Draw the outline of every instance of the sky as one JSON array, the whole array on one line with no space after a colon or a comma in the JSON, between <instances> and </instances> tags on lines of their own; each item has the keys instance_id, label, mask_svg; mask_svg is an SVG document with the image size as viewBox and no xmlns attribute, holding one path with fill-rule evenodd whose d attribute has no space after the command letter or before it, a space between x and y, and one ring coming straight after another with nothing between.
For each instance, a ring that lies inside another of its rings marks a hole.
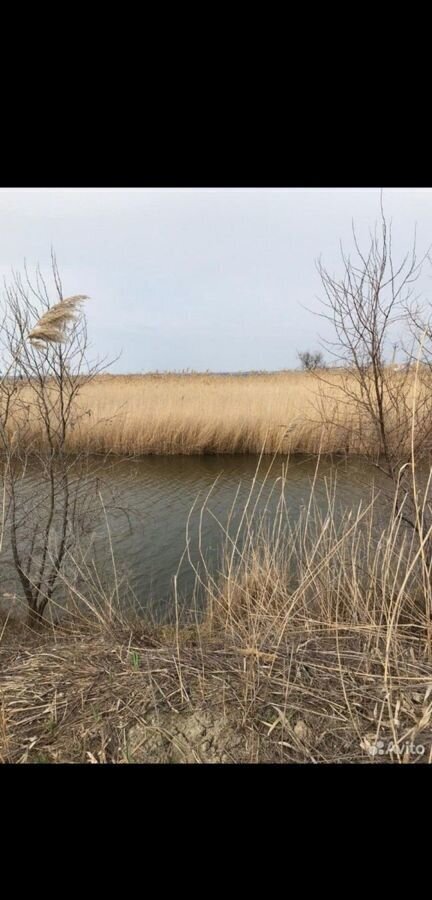
<instances>
[{"instance_id":1,"label":"sky","mask_svg":"<svg viewBox=\"0 0 432 900\"><path fill-rule=\"evenodd\" d=\"M110 368L113 372L278 370L298 367L298 351L320 349L319 337L331 337L328 325L316 316L323 293L315 262L318 256L332 273L341 275L340 240L349 252L352 248L352 219L363 242L381 212L379 189L253 188L22 189L4 188L0 190L0 277L9 281L12 270L21 271L25 259L30 270L39 263L44 274L49 275L51 245L56 253L65 295L87 294L86 313L93 354L117 359ZM432 189L383 189L384 210L393 223L393 241L396 258L410 248L416 226L419 255L432 243ZM427 297L432 292L431 269L419 285Z\"/></svg>"}]
</instances>

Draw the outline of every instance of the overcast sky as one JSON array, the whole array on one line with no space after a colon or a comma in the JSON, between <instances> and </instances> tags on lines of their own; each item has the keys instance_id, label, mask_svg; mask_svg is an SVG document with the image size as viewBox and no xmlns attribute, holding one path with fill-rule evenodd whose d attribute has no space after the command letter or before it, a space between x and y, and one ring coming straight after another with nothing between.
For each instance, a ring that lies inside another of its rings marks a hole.
<instances>
[{"instance_id":1,"label":"overcast sky","mask_svg":"<svg viewBox=\"0 0 432 900\"><path fill-rule=\"evenodd\" d=\"M298 365L297 350L319 349L318 335L325 332L323 322L302 307L319 308L317 297L323 294L314 263L320 253L326 266L336 274L341 271L339 241L351 249L351 222L354 218L361 237L367 235L379 214L379 191L375 189L50 189L0 189L0 274L8 280L12 268L21 270L24 258L30 268L39 262L44 272L49 269L51 243L56 253L65 295L84 293L91 297L87 304L89 334L95 353L112 357L122 354L112 371L136 372L190 369L220 371L291 368ZM395 253L409 249L417 222L418 251L424 251L432 240L432 189L384 189L385 213L393 219ZM427 293L432 285L428 272L421 286Z\"/></svg>"}]
</instances>

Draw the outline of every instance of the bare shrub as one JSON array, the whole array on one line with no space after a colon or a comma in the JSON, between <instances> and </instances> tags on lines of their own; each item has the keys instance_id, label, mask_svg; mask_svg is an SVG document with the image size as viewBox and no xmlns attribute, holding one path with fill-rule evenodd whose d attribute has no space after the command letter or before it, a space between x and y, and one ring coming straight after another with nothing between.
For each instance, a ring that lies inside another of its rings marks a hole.
<instances>
[{"instance_id":1,"label":"bare shrub","mask_svg":"<svg viewBox=\"0 0 432 900\"><path fill-rule=\"evenodd\" d=\"M52 283L51 294L40 270L31 279L26 268L24 276L14 272L11 283L5 287L0 328L0 352L2 376L0 383L0 446L4 501L4 524L10 539L14 566L27 602L30 619L35 624L40 624L55 588L68 551L90 527L91 515L98 501L94 470L85 447L72 457L67 452L68 438L86 412L76 403L84 384L88 384L104 367L104 362L89 362L86 320L80 309L85 295L64 298L56 260L52 254ZM31 481L25 476L32 472Z\"/></svg>"}]
</instances>

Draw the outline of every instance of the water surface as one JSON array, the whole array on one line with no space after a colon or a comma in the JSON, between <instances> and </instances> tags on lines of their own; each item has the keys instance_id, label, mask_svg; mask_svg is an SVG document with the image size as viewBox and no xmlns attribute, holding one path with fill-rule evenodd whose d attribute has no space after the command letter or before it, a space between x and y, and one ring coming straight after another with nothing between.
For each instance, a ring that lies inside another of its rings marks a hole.
<instances>
[{"instance_id":1,"label":"water surface","mask_svg":"<svg viewBox=\"0 0 432 900\"><path fill-rule=\"evenodd\" d=\"M336 511L339 516L369 499L373 481L387 488L387 483L361 461L321 462L318 469L315 459L303 458L272 461L265 457L257 468L259 460L252 456L217 456L146 457L138 462L126 462L116 466L111 476L132 516L130 523L119 513L109 517L115 556L119 561L138 600L142 605L155 604L163 608L172 604L173 578L177 573L177 590L183 597L192 591L195 581L195 574L190 564L199 565L201 549L211 571L217 571L227 526L231 535L235 534L242 512L249 497L249 511L255 510L256 520L265 512L270 525L283 493L290 523L295 523L309 504L312 486L315 500L324 515L328 509L329 499L334 489ZM106 526L100 526L95 542L96 557L110 565L106 555ZM190 561L185 553L188 542Z\"/></svg>"},{"instance_id":2,"label":"water surface","mask_svg":"<svg viewBox=\"0 0 432 900\"><path fill-rule=\"evenodd\" d=\"M293 524L308 505L313 482L315 499L324 514L328 507L329 495L336 484L336 506L339 516L369 499L373 480L387 488L386 482L360 460L321 461L318 470L316 460L300 456L290 460L280 457L272 463L270 458L264 457L257 471L259 459L253 456L225 455L221 456L150 456L131 461L122 461L106 467L101 484L108 516L101 518L86 542L84 549L88 565L95 567L105 584L114 583L114 566L118 578L127 581L130 589L130 602L164 616L173 606L173 580L176 575L179 598L190 596L196 580L192 565L198 565L201 551L213 573L218 570L225 528L230 522L230 533L234 532L253 484L250 510L255 504L258 517L265 510L270 524L280 501L282 485L288 517ZM2 555L3 591L13 591L16 585L6 544ZM185 553L188 541L190 557ZM32 475L28 473L29 489Z\"/></svg>"}]
</instances>

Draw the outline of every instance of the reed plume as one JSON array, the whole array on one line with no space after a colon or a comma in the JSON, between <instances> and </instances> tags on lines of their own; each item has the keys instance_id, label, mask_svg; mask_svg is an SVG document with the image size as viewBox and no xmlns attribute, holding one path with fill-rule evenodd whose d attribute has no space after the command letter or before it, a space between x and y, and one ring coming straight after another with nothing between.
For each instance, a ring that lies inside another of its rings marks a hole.
<instances>
[{"instance_id":1,"label":"reed plume","mask_svg":"<svg viewBox=\"0 0 432 900\"><path fill-rule=\"evenodd\" d=\"M32 330L28 333L28 338L34 346L39 347L47 343L63 343L66 338L66 329L68 324L76 320L80 305L84 300L89 299L86 295L77 295L64 299L49 309L38 321Z\"/></svg>"}]
</instances>

